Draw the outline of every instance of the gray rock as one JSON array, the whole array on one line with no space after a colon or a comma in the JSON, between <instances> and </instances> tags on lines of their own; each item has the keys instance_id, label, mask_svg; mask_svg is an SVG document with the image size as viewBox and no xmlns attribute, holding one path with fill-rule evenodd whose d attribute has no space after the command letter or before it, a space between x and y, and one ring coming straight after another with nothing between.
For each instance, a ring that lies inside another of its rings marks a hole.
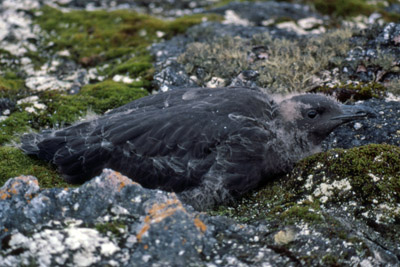
<instances>
[{"instance_id":1,"label":"gray rock","mask_svg":"<svg viewBox=\"0 0 400 267\"><path fill-rule=\"evenodd\" d=\"M352 79L364 82L369 82L373 81L378 82L387 82L398 79L400 78L400 74L396 68L400 63L400 48L398 44L400 43L400 24L390 23L389 24L382 26L375 25L353 36L350 41L352 43L357 45L357 47L349 51L344 63L342 67L346 74Z\"/></svg>"},{"instance_id":2,"label":"gray rock","mask_svg":"<svg viewBox=\"0 0 400 267\"><path fill-rule=\"evenodd\" d=\"M208 215L194 212L192 208L181 203L175 194L145 189L118 173L106 169L100 176L75 189L40 189L34 177L24 176L11 179L0 189L0 260L3 266L25 265L29 263L35 266L80 266L97 265L130 266L261 266L268 264L275 266L296 266L301 265L318 266L330 263L349 265L365 263L376 265L395 266L399 264L396 249L390 241L383 239L382 235L364 222L350 215L357 206L341 202L340 206L327 204L323 211L307 211L327 220L313 223L300 218L290 226L275 218L250 221L246 223L239 223L225 217ZM307 194L314 192L320 184L316 175L311 184L305 180L302 194L297 195L297 199L307 198ZM293 179L289 184L293 190L298 190L301 183L293 187ZM264 208L260 212L271 212Z\"/></svg>"},{"instance_id":3,"label":"gray rock","mask_svg":"<svg viewBox=\"0 0 400 267\"><path fill-rule=\"evenodd\" d=\"M324 150L328 150L334 148L350 148L374 143L379 144L383 143L400 146L400 101L388 101L376 99L372 99L364 101L363 105L375 110L377 117L366 120L362 120L354 123L354 122L341 126L332 132L323 143ZM357 129L354 127L355 123L361 124L361 127Z\"/></svg>"},{"instance_id":4,"label":"gray rock","mask_svg":"<svg viewBox=\"0 0 400 267\"><path fill-rule=\"evenodd\" d=\"M9 115L15 108L16 102L8 98L0 98L0 115Z\"/></svg>"},{"instance_id":5,"label":"gray rock","mask_svg":"<svg viewBox=\"0 0 400 267\"><path fill-rule=\"evenodd\" d=\"M215 240L211 236L212 232L203 221L204 215L196 213L189 207L184 206L173 193L145 189L118 173L106 169L102 175L76 189L40 189L36 177L24 176L11 179L0 189L0 215L1 250L0 259L4 267L27 262L43 265L85 266L91 264L102 265L106 264L122 266L141 266L155 264L177 266L191 262L200 262L202 257L209 256Z\"/></svg>"}]
</instances>

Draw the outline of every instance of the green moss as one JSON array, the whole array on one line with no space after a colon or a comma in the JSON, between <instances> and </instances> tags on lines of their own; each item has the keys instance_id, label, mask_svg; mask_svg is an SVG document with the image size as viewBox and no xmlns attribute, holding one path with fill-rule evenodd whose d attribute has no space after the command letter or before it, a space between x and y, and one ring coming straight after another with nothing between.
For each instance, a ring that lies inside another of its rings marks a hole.
<instances>
[{"instance_id":1,"label":"green moss","mask_svg":"<svg viewBox=\"0 0 400 267\"><path fill-rule=\"evenodd\" d=\"M128 85L123 83L119 83L111 81L105 81L100 83L92 85L88 85L84 86L78 94L77 97L81 97L81 104L85 104L86 108L92 109L95 113L103 113L108 110L118 107L149 94L142 86L146 84L142 82L133 83ZM74 97L69 97L72 99Z\"/></svg>"},{"instance_id":2,"label":"green moss","mask_svg":"<svg viewBox=\"0 0 400 267\"><path fill-rule=\"evenodd\" d=\"M150 79L150 77L152 73L151 68L152 68L151 59L150 55L143 55L141 56L132 58L127 60L120 64L116 65L111 68L108 69L108 72L104 73L110 76L112 76L116 74L128 75L136 77L142 77Z\"/></svg>"},{"instance_id":3,"label":"green moss","mask_svg":"<svg viewBox=\"0 0 400 267\"><path fill-rule=\"evenodd\" d=\"M311 0L306 2L313 3L315 7L320 13L332 15L338 17L346 17L359 15L361 14L368 15L373 12L377 8L367 3L367 0L331 0L327 1L321 0Z\"/></svg>"},{"instance_id":4,"label":"green moss","mask_svg":"<svg viewBox=\"0 0 400 267\"><path fill-rule=\"evenodd\" d=\"M48 91L40 94L40 101L47 106L46 110L41 112L32 122L32 126L37 129L45 127L62 126L62 124L69 124L86 115L87 111L92 111L97 114L101 114L108 110L121 106L129 102L147 95L147 91L142 88L133 86L136 84L127 85L123 83L119 83L111 81L106 81L92 85L85 85L77 95L67 95L54 91Z\"/></svg>"},{"instance_id":5,"label":"green moss","mask_svg":"<svg viewBox=\"0 0 400 267\"><path fill-rule=\"evenodd\" d=\"M39 179L39 184L42 188L61 187L65 187L69 185L63 181L63 180L57 173L52 166L48 164L38 160L31 158L27 156L21 151L17 148L11 147L0 147L0 187L9 179L21 175L32 175Z\"/></svg>"},{"instance_id":6,"label":"green moss","mask_svg":"<svg viewBox=\"0 0 400 267\"><path fill-rule=\"evenodd\" d=\"M25 95L27 91L27 90L24 84L24 80L18 77L15 73L11 72L7 72L1 77L0 78L0 98L8 98L15 99L18 97L16 96Z\"/></svg>"},{"instance_id":7,"label":"green moss","mask_svg":"<svg viewBox=\"0 0 400 267\"><path fill-rule=\"evenodd\" d=\"M392 222L398 220L400 216L394 211L400 201L400 190L400 148L396 146L371 144L366 146L346 150L336 149L323 153L313 155L299 162L291 173L285 177L277 177L277 181L272 181L260 190L244 196L241 200L230 207L220 207L216 210L209 212L213 215L225 215L244 222L267 219L273 221L278 219L281 225L288 225L301 221L313 224L324 222L330 225L336 225L334 219L325 216L322 212L321 203L325 205L346 203L354 201L364 208L373 211L374 203L387 204L388 208L381 220L385 220L385 216ZM351 189L334 188L330 190L331 195L326 199L321 199L322 195L315 195L317 188L322 184L330 185L343 180L349 183ZM344 234L332 233L343 239L347 238ZM378 207L378 212L382 211Z\"/></svg>"},{"instance_id":8,"label":"green moss","mask_svg":"<svg viewBox=\"0 0 400 267\"><path fill-rule=\"evenodd\" d=\"M338 257L331 254L328 254L322 257L322 262L324 266L340 266L338 259Z\"/></svg>"},{"instance_id":9,"label":"green moss","mask_svg":"<svg viewBox=\"0 0 400 267\"><path fill-rule=\"evenodd\" d=\"M296 192L285 186L285 177L280 177L282 178L268 184L262 189L256 192L244 196L239 202L234 204L230 207L224 207L222 206L215 210L208 212L212 215L216 215L227 216L246 223L258 220L267 220L274 221L278 220L280 226L285 225L291 225L296 222L301 221L313 224L319 223L324 219L320 212L319 202L305 201L301 203L296 202L300 197L296 195Z\"/></svg>"},{"instance_id":10,"label":"green moss","mask_svg":"<svg viewBox=\"0 0 400 267\"><path fill-rule=\"evenodd\" d=\"M370 82L371 83L347 84L341 85L337 85L333 87L319 87L312 91L317 92L321 92L325 94L334 95L340 102L353 101L364 100L372 98L383 98L387 91L388 91L386 87L379 83L374 82Z\"/></svg>"},{"instance_id":11,"label":"green moss","mask_svg":"<svg viewBox=\"0 0 400 267\"><path fill-rule=\"evenodd\" d=\"M366 146L358 147L346 150L340 149L335 149L328 152L314 155L306 159L299 163L297 169L293 172L301 174L302 178L311 175L316 176L316 168L318 172L324 172L323 176L338 180L347 179L351 187L351 191L355 194L339 194L333 197L331 201L344 201L355 200L364 205L371 205L374 201L389 203L400 203L400 196L396 193L400 191L400 148L396 146L371 144ZM319 164L325 167L318 170L319 169L315 167ZM318 181L314 180L317 185Z\"/></svg>"},{"instance_id":12,"label":"green moss","mask_svg":"<svg viewBox=\"0 0 400 267\"><path fill-rule=\"evenodd\" d=\"M5 120L0 122L0 145L13 141L17 140L19 138L14 134L18 133L27 132L29 128L28 124L29 124L30 119L34 118L29 114L30 113L18 111L13 113Z\"/></svg>"},{"instance_id":13,"label":"green moss","mask_svg":"<svg viewBox=\"0 0 400 267\"><path fill-rule=\"evenodd\" d=\"M383 18L386 22L400 22L400 16L399 14L388 9L386 4L399 3L391 0L381 1L355 0L331 0L327 1L321 0L306 0L302 2L310 4L314 6L316 10L324 14L331 15L334 20L345 18L355 17L361 15L368 16L374 12L381 14Z\"/></svg>"},{"instance_id":14,"label":"green moss","mask_svg":"<svg viewBox=\"0 0 400 267\"><path fill-rule=\"evenodd\" d=\"M68 50L72 59L86 66L94 66L106 62L112 66L108 68L110 75L120 73L135 76L150 77L152 67L151 60L147 47L153 43L162 40L161 38L169 38L179 33L183 33L188 27L201 22L204 17L210 20L220 20L221 18L216 15L208 15L200 14L182 17L171 21L164 21L148 15L141 14L127 10L119 10L110 12L106 11L72 11L64 13L51 7L45 6L40 11L40 15L35 18L35 22L45 31L45 43L51 46L51 50L55 51ZM162 33L163 37L158 34Z\"/></svg>"},{"instance_id":15,"label":"green moss","mask_svg":"<svg viewBox=\"0 0 400 267\"><path fill-rule=\"evenodd\" d=\"M305 205L304 204L300 205L293 203L290 208L281 213L279 217L284 221L289 224L292 224L299 221L303 221L311 223L318 223L322 221L323 217L316 211L320 209L317 204L313 202L310 202Z\"/></svg>"},{"instance_id":16,"label":"green moss","mask_svg":"<svg viewBox=\"0 0 400 267\"><path fill-rule=\"evenodd\" d=\"M112 221L112 222L97 224L95 226L96 230L105 235L106 234L109 232L118 237L122 235L125 232L126 226L123 222L116 221Z\"/></svg>"},{"instance_id":17,"label":"green moss","mask_svg":"<svg viewBox=\"0 0 400 267\"><path fill-rule=\"evenodd\" d=\"M106 81L92 85L85 85L77 95L67 95L57 91L46 91L38 94L40 103L47 105L45 110L38 110L34 113L28 113L23 109L32 104L22 104L18 111L14 112L5 120L0 123L0 145L12 141L18 140L17 134L26 132L30 129L39 130L43 128L49 128L67 126L80 118L85 117L88 111L94 112L97 114L102 114L108 110L118 107L136 99L146 96L148 92L142 88L143 82L139 82L130 84L119 83L111 81Z\"/></svg>"}]
</instances>

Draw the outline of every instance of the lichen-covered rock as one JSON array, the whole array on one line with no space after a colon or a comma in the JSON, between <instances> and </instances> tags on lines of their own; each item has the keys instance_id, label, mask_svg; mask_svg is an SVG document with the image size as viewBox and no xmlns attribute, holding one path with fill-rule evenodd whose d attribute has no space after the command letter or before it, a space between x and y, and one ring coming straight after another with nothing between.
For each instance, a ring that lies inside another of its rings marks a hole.
<instances>
[{"instance_id":1,"label":"lichen-covered rock","mask_svg":"<svg viewBox=\"0 0 400 267\"><path fill-rule=\"evenodd\" d=\"M270 242L274 241L275 246L284 246L287 253L309 265L323 265L327 264L350 265L365 263L376 265L386 265L395 266L399 264L400 251L398 246L400 209L399 187L400 171L400 150L397 146L381 145L371 145L347 150L333 150L312 156L300 162L297 166L289 175L269 184L264 188L246 197L237 205L231 208L221 208L217 213L226 215L248 223L256 221L262 224L267 224L273 235L268 236Z\"/></svg>"},{"instance_id":2,"label":"lichen-covered rock","mask_svg":"<svg viewBox=\"0 0 400 267\"><path fill-rule=\"evenodd\" d=\"M355 192L357 180L330 175L319 161L307 161L310 167L297 169L288 180L279 182L279 186L270 186L244 201L234 209L230 208L222 212L245 222L237 222L227 218L199 213L179 201L175 194L143 188L126 177L107 169L102 174L78 188L40 189L34 177L24 176L11 179L0 189L0 259L4 266L26 265L79 266L99 265L132 266L154 265L183 266L229 265L240 266L250 266L267 264L278 265L316 265L333 264L348 265L365 263L392 266L400 263L397 258L400 253L396 245L398 234L396 223L399 215L397 189L385 191L386 201L376 192L376 204L373 195L359 198ZM381 176L376 183L396 186L396 182L388 176ZM367 199L375 208L370 209L362 200ZM375 175L379 175L375 170L370 171Z\"/></svg>"},{"instance_id":3,"label":"lichen-covered rock","mask_svg":"<svg viewBox=\"0 0 400 267\"><path fill-rule=\"evenodd\" d=\"M203 221L204 214L193 213L193 209L184 206L173 193L167 193L155 190L147 190L116 172L105 170L102 175L92 180L79 188L51 189L40 190L36 178L28 176L22 176L9 180L0 190L0 233L1 245L0 260L3 266L11 266L31 263L35 265L48 265L88 266L94 264L98 265L139 266L155 263L178 266L190 262L200 262L202 257L210 256L214 240L209 236L212 232Z\"/></svg>"}]
</instances>

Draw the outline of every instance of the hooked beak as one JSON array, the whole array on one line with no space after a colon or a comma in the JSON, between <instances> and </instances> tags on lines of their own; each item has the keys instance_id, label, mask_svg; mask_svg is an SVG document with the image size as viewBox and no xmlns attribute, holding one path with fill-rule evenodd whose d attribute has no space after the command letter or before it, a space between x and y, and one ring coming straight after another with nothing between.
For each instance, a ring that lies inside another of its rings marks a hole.
<instances>
[{"instance_id":1,"label":"hooked beak","mask_svg":"<svg viewBox=\"0 0 400 267\"><path fill-rule=\"evenodd\" d=\"M365 106L359 105L341 105L342 115L341 115L331 118L331 120L336 120L349 121L364 118L366 117L375 118L377 117L377 114L370 108Z\"/></svg>"}]
</instances>

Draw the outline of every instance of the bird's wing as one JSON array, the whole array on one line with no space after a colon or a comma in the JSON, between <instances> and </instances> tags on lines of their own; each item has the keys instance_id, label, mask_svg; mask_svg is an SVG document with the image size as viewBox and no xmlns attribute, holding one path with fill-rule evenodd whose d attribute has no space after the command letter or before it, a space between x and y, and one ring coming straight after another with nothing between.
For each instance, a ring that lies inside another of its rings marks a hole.
<instances>
[{"instance_id":1,"label":"bird's wing","mask_svg":"<svg viewBox=\"0 0 400 267\"><path fill-rule=\"evenodd\" d=\"M167 190L179 191L199 183L199 178L207 172L212 165L217 155L216 150L230 136L234 136L237 131L255 123L255 118L264 116L263 106L265 99L258 95L248 94L247 90L234 90L230 92L214 89L183 91L178 94L166 94L152 99L148 98L141 101L146 104L135 103L92 121L82 123L63 129L45 138L37 145L42 154L53 155L52 161L56 164L69 182L81 182L90 178L97 174L105 167L110 167L123 173L147 187L160 187Z\"/></svg>"}]
</instances>

